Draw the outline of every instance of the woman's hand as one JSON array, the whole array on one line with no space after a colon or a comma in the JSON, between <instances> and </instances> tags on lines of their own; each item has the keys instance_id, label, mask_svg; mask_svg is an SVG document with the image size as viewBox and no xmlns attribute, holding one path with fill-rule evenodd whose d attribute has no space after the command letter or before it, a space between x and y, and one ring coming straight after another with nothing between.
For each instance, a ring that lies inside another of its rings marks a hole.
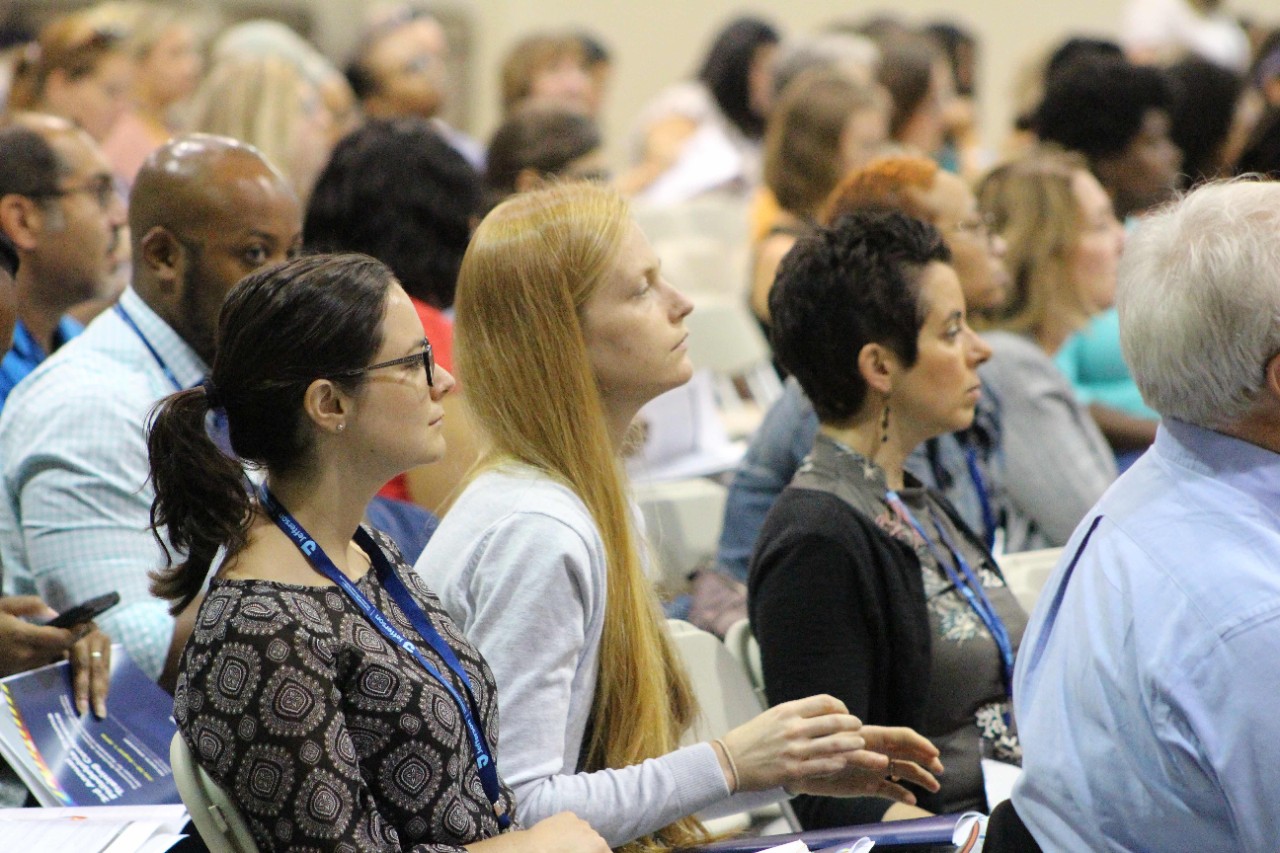
<instances>
[{"instance_id":1,"label":"woman's hand","mask_svg":"<svg viewBox=\"0 0 1280 853\"><path fill-rule=\"evenodd\" d=\"M736 768L737 790L763 790L780 786L793 787L806 779L838 773L866 748L860 720L848 713L845 704L828 695L818 695L777 705L725 735L722 742L729 755L720 759L732 789Z\"/></svg>"},{"instance_id":2,"label":"woman's hand","mask_svg":"<svg viewBox=\"0 0 1280 853\"><path fill-rule=\"evenodd\" d=\"M86 632L77 640L68 653L72 671L75 700L78 713L82 715L88 711L91 703L96 717L101 719L106 717L106 700L109 688L111 653L111 639L90 622Z\"/></svg>"},{"instance_id":3,"label":"woman's hand","mask_svg":"<svg viewBox=\"0 0 1280 853\"><path fill-rule=\"evenodd\" d=\"M727 780L732 788L736 774L737 790L760 790L784 785L791 792L833 796L883 796L914 804L915 796L897 782L908 781L934 792L939 784L930 771L942 773L938 750L926 739L907 727L862 726L840 701L826 694L777 705L724 736L722 746L729 754L720 756Z\"/></svg>"},{"instance_id":4,"label":"woman's hand","mask_svg":"<svg viewBox=\"0 0 1280 853\"><path fill-rule=\"evenodd\" d=\"M916 797L898 782L911 782L932 792L939 790L939 784L933 774L943 772L938 750L925 738L909 728L899 727L863 726L859 731L866 744L866 748L851 756L845 768L832 774L807 778L789 787L792 792L828 796L880 796L915 805Z\"/></svg>"}]
</instances>

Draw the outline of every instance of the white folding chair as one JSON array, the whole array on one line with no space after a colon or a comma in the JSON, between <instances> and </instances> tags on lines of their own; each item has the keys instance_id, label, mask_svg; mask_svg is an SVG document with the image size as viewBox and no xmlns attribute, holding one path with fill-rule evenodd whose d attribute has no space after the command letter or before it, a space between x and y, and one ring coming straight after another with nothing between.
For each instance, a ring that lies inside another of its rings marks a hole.
<instances>
[{"instance_id":1,"label":"white folding chair","mask_svg":"<svg viewBox=\"0 0 1280 853\"><path fill-rule=\"evenodd\" d=\"M218 785L197 763L181 733L177 733L171 742L170 761L179 793L202 839L212 853L260 853L254 838L238 808Z\"/></svg>"},{"instance_id":2,"label":"white folding chair","mask_svg":"<svg viewBox=\"0 0 1280 853\"><path fill-rule=\"evenodd\" d=\"M755 717L764 709L745 671L721 641L713 635L681 620L668 620L668 626L675 645L688 672L699 706L699 716L682 740L686 743L697 743L718 737ZM711 824L717 832L747 827L752 824L766 823L759 835L800 831L800 826L789 804L782 802L744 815L719 819Z\"/></svg>"},{"instance_id":3,"label":"white folding chair","mask_svg":"<svg viewBox=\"0 0 1280 853\"><path fill-rule=\"evenodd\" d=\"M703 477L681 480L641 483L634 486L634 494L644 517L647 539L660 566L654 580L670 591L681 591L687 586L689 574L716 553L727 497L727 488Z\"/></svg>"},{"instance_id":4,"label":"white folding chair","mask_svg":"<svg viewBox=\"0 0 1280 853\"><path fill-rule=\"evenodd\" d=\"M731 624L725 635L724 645L746 672L762 705L767 705L761 657L759 646L751 630L749 620L745 618Z\"/></svg>"},{"instance_id":5,"label":"white folding chair","mask_svg":"<svg viewBox=\"0 0 1280 853\"><path fill-rule=\"evenodd\" d=\"M1057 564L1063 552L1064 548L1050 548L1038 550L1010 553L1002 555L998 561L1008 586L1024 609L1029 613L1034 610L1041 591Z\"/></svg>"},{"instance_id":6,"label":"white folding chair","mask_svg":"<svg viewBox=\"0 0 1280 853\"><path fill-rule=\"evenodd\" d=\"M782 395L783 385L772 365L770 347L758 325L741 300L708 299L700 302L684 322L689 332L689 357L695 368L711 370L716 378L717 401L725 415L730 437L739 438L749 434L767 409ZM746 418L743 411L749 408L754 415L753 419ZM747 390L748 401L740 391L740 386Z\"/></svg>"}]
</instances>

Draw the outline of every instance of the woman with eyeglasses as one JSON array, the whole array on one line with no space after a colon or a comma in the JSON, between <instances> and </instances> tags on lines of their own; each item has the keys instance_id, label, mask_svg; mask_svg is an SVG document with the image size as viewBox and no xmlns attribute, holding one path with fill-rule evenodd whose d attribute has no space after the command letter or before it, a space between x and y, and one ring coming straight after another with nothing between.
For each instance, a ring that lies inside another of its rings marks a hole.
<instances>
[{"instance_id":1,"label":"woman with eyeglasses","mask_svg":"<svg viewBox=\"0 0 1280 853\"><path fill-rule=\"evenodd\" d=\"M691 685L667 634L645 565L636 506L630 501L621 458L627 428L645 403L691 378L684 321L692 306L659 272L658 260L616 191L585 182L543 188L514 196L495 208L480 225L463 262L456 301L458 366L467 378L469 407L490 441L487 453L416 566L495 670L505 728L498 759L517 793L519 816L529 822L566 808L587 819L613 847L636 851L685 846L706 839L695 812L744 810L792 790L844 795L871 793L912 801L899 778L934 789L935 752L928 742L909 730L865 727L830 696L811 696L774 708L712 742L678 745L697 713Z\"/></svg>"},{"instance_id":2,"label":"woman with eyeglasses","mask_svg":"<svg viewBox=\"0 0 1280 853\"><path fill-rule=\"evenodd\" d=\"M208 382L161 401L148 439L156 497L151 518L179 551L154 577L153 591L180 610L201 591L217 556L221 555L185 649L175 695L175 718L197 761L241 808L261 850L560 850L605 853L604 843L581 819L560 814L519 833L514 801L496 766L497 705L491 672L387 537L360 524L366 505L390 476L443 455L441 401L454 385L449 373L434 367L430 347L409 298L386 267L365 255L318 255L252 273L230 293L220 315L217 355ZM237 460L221 453L205 429L211 410L224 422ZM241 464L266 473L261 486L249 487Z\"/></svg>"}]
</instances>

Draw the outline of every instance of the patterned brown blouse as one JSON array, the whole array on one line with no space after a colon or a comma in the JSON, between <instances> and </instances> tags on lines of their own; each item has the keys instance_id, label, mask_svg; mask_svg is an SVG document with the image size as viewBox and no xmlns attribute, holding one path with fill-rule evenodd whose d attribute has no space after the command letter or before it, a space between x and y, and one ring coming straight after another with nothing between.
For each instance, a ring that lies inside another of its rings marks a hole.
<instances>
[{"instance_id":1,"label":"patterned brown blouse","mask_svg":"<svg viewBox=\"0 0 1280 853\"><path fill-rule=\"evenodd\" d=\"M213 580L184 653L175 696L175 719L199 763L240 806L262 851L450 851L500 833L496 817L483 789L463 717L449 693L407 653L384 638L338 588L303 586L263 581ZM464 638L436 599L384 535L372 533L429 619L452 646L472 682L483 728L493 752L497 752L498 711L493 676L478 652ZM356 585L409 639L418 640L417 632L370 570ZM419 647L447 678L455 678L426 642ZM514 814L514 798L504 784L502 798L507 814ZM465 697L464 685L455 681L454 688Z\"/></svg>"}]
</instances>

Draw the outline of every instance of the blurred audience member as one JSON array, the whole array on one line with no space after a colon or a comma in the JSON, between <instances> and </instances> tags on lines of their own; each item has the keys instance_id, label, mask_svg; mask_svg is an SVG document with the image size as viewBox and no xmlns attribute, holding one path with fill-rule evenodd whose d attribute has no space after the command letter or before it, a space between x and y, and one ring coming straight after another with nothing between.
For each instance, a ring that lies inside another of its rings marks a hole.
<instances>
[{"instance_id":1,"label":"blurred audience member","mask_svg":"<svg viewBox=\"0 0 1280 853\"><path fill-rule=\"evenodd\" d=\"M763 324L768 324L768 296L779 263L797 239L815 226L818 211L843 176L867 164L887 140L889 106L878 86L853 81L843 70L830 68L809 70L790 82L770 117L765 135L764 180L780 208L766 236L756 245L750 299L751 308Z\"/></svg>"},{"instance_id":2,"label":"blurred audience member","mask_svg":"<svg viewBox=\"0 0 1280 853\"><path fill-rule=\"evenodd\" d=\"M0 407L4 404L13 388L51 354L84 329L79 322L65 314L73 306L103 296L117 262L118 243L125 220L125 206L115 189L111 166L89 135L63 118L23 112L0 131L0 230L15 245L22 264L15 281L17 314L10 347L0 363Z\"/></svg>"},{"instance_id":3,"label":"blurred audience member","mask_svg":"<svg viewBox=\"0 0 1280 853\"><path fill-rule=\"evenodd\" d=\"M1116 213L1124 222L1170 199L1178 183L1182 155L1170 137L1173 94L1167 75L1159 69L1134 65L1122 59L1083 57L1073 61L1049 80L1045 96L1035 115L1034 126L1039 138L1085 155L1089 168L1111 198ZM1120 353L1118 322L1114 310L1105 311L1091 321L1081 333L1064 345L1056 360L1074 387L1078 400L1084 403L1124 465L1149 446L1155 435L1155 415L1143 404Z\"/></svg>"},{"instance_id":4,"label":"blurred audience member","mask_svg":"<svg viewBox=\"0 0 1280 853\"><path fill-rule=\"evenodd\" d=\"M305 200L330 154L332 117L321 100L317 89L294 64L278 56L243 56L222 60L212 68L193 99L188 124L192 131L230 137L254 146L284 173L298 197Z\"/></svg>"},{"instance_id":5,"label":"blurred audience member","mask_svg":"<svg viewBox=\"0 0 1280 853\"><path fill-rule=\"evenodd\" d=\"M776 103L790 83L805 72L826 69L843 72L852 82L875 86L880 54L879 49L871 39L862 35L835 30L788 40L779 47L774 69L772 100ZM769 234L781 212L776 198L766 183L756 193L752 201L749 216L751 242L756 245ZM889 103L885 92L885 104Z\"/></svg>"},{"instance_id":6,"label":"blurred audience member","mask_svg":"<svg viewBox=\"0 0 1280 853\"><path fill-rule=\"evenodd\" d=\"M95 27L87 13L76 13L57 18L45 27L37 40L22 51L15 69L8 104L10 111L29 110L61 116L77 124L98 142L104 140L126 109L132 82L133 66L119 33Z\"/></svg>"},{"instance_id":7,"label":"blurred audience member","mask_svg":"<svg viewBox=\"0 0 1280 853\"><path fill-rule=\"evenodd\" d=\"M1125 235L1109 199L1081 157L1042 150L993 170L977 189L981 209L1007 244L1006 263L1013 281L1009 297L1001 307L987 312L990 330L983 335L995 352L982 371L983 381L1000 404L1007 492L1030 529L1009 536L1037 540L1040 547L1063 546L1078 522L1116 477L1116 463L1107 442L1053 359L1066 340L1096 314L1114 304L1116 271Z\"/></svg>"},{"instance_id":8,"label":"blurred audience member","mask_svg":"<svg viewBox=\"0 0 1280 853\"><path fill-rule=\"evenodd\" d=\"M195 21L190 11L159 3L126 0L101 4L90 13L100 27L114 29L122 34L122 45L133 62L133 81L129 106L118 119L103 143L103 149L122 185L129 186L146 157L169 138L179 127L172 112L194 92L201 79L203 58Z\"/></svg>"},{"instance_id":9,"label":"blurred audience member","mask_svg":"<svg viewBox=\"0 0 1280 853\"><path fill-rule=\"evenodd\" d=\"M1280 516L1280 324L1280 184L1236 182L1205 185L1142 222L1128 243L1120 271L1119 308L1123 348L1144 396L1163 418L1155 444L1083 518L1047 585L1027 632L1015 680L1016 711L1024 748L1024 772L1013 790L1013 805L1043 850L1272 850L1280 847L1280 775L1280 735L1273 700L1280 691Z\"/></svg>"},{"instance_id":10,"label":"blurred audience member","mask_svg":"<svg viewBox=\"0 0 1280 853\"><path fill-rule=\"evenodd\" d=\"M1150 63L1167 62L1189 54L1200 57L1238 73L1246 72L1250 59L1250 42L1244 28L1224 9L1221 0L1127 0L1123 12L1121 35L1126 52L1135 62Z\"/></svg>"},{"instance_id":11,"label":"blurred audience member","mask_svg":"<svg viewBox=\"0 0 1280 853\"><path fill-rule=\"evenodd\" d=\"M526 191L551 178L566 180L608 180L609 174L605 163L600 132L594 120L579 112L553 107L530 104L517 110L503 122L490 140L484 179L488 196L487 206L492 207L511 194Z\"/></svg>"},{"instance_id":12,"label":"blurred audience member","mask_svg":"<svg viewBox=\"0 0 1280 853\"><path fill-rule=\"evenodd\" d=\"M426 120L404 118L395 120L373 120L341 141L321 174L307 208L304 232L309 252L363 252L389 266L412 300L432 345L436 362L452 372L453 322L443 313L452 308L459 269L475 222L483 211L482 181L466 161ZM436 464L419 467L393 480L380 494L393 499L411 500L442 516L453 499L457 485L476 457L476 442L462 409L465 379L443 401L448 455Z\"/></svg>"},{"instance_id":13,"label":"blurred audience member","mask_svg":"<svg viewBox=\"0 0 1280 853\"><path fill-rule=\"evenodd\" d=\"M947 130L946 118L955 94L950 66L946 56L932 38L922 33L911 33L886 39L880 43L881 57L877 79L888 91L892 100L889 131L892 138L914 153L937 158L942 154Z\"/></svg>"},{"instance_id":14,"label":"blurred audience member","mask_svg":"<svg viewBox=\"0 0 1280 853\"><path fill-rule=\"evenodd\" d=\"M1133 65L1122 59L1088 55L1071 61L1047 79L1045 95L1030 122L1039 139L1085 155L1091 171L1111 197L1117 215L1123 220L1172 198L1181 161L1180 152L1169 137L1173 96L1167 77L1160 69Z\"/></svg>"},{"instance_id":15,"label":"blurred audience member","mask_svg":"<svg viewBox=\"0 0 1280 853\"><path fill-rule=\"evenodd\" d=\"M149 573L165 565L165 549L148 530L152 499L145 440L146 420L158 399L201 382L213 357L215 321L226 292L245 274L298 252L302 222L297 200L282 176L253 149L229 139L196 135L175 138L152 154L139 173L132 192L129 216L133 260L132 283L113 310L102 314L86 331L41 365L14 391L0 416L0 469L5 497L0 502L0 553L7 589L23 594L38 594L58 609L113 590L123 600L99 619L104 629L120 642L139 667L171 690L194 608L174 622L165 604L149 593Z\"/></svg>"},{"instance_id":16,"label":"blurred audience member","mask_svg":"<svg viewBox=\"0 0 1280 853\"><path fill-rule=\"evenodd\" d=\"M402 7L375 22L362 39L347 69L348 80L366 116L373 118L416 117L432 120L438 131L478 169L483 168L484 150L474 139L449 125L440 115L448 100L449 86L447 75L449 47L444 28L436 18L420 10Z\"/></svg>"},{"instance_id":17,"label":"blurred audience member","mask_svg":"<svg viewBox=\"0 0 1280 853\"><path fill-rule=\"evenodd\" d=\"M229 58L277 56L295 65L317 90L331 118L329 141L333 144L360 124L360 112L352 89L345 76L332 63L312 45L287 26L273 20L250 20L223 31L213 46L212 55L215 64Z\"/></svg>"},{"instance_id":18,"label":"blurred audience member","mask_svg":"<svg viewBox=\"0 0 1280 853\"><path fill-rule=\"evenodd\" d=\"M977 80L978 76L978 45L976 37L971 31L954 22L939 21L928 25L923 30L939 45L947 59L954 84L954 96L947 106L944 116L945 129L943 147L938 159L945 169L967 175L978 175L990 165L989 156L983 149L978 128Z\"/></svg>"},{"instance_id":19,"label":"blurred audience member","mask_svg":"<svg viewBox=\"0 0 1280 853\"><path fill-rule=\"evenodd\" d=\"M714 191L725 191L745 198L761 184L761 142L773 99L773 66L780 39L778 32L768 23L756 18L738 18L718 33L695 79L674 86L659 94L642 112L637 122L638 137L633 166L621 179L621 189L655 203L674 203Z\"/></svg>"},{"instance_id":20,"label":"blurred audience member","mask_svg":"<svg viewBox=\"0 0 1280 853\"><path fill-rule=\"evenodd\" d=\"M1167 69L1173 94L1170 139L1183 153L1180 187L1184 189L1201 182L1230 174L1257 122L1261 110L1260 96L1248 89L1244 76L1204 59L1188 57L1178 61Z\"/></svg>"},{"instance_id":21,"label":"blurred audience member","mask_svg":"<svg viewBox=\"0 0 1280 853\"><path fill-rule=\"evenodd\" d=\"M501 97L504 114L509 116L517 107L528 101L589 113L593 94L592 81L586 70L586 58L581 37L570 33L546 33L528 36L517 42L506 55L500 71Z\"/></svg>"}]
</instances>

